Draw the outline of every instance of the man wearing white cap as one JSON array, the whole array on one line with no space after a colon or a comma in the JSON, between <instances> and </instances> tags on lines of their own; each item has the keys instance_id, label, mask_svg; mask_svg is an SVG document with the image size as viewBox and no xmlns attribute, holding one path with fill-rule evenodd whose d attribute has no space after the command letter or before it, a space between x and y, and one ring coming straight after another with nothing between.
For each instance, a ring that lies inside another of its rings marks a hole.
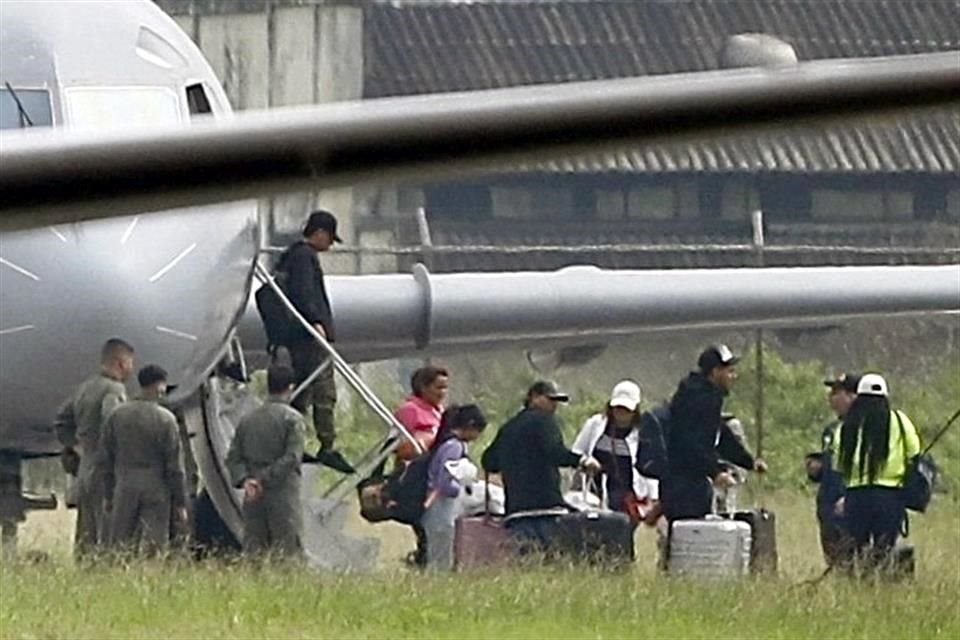
<instances>
[{"instance_id":1,"label":"man wearing white cap","mask_svg":"<svg viewBox=\"0 0 960 640\"><path fill-rule=\"evenodd\" d=\"M585 422L572 447L573 452L584 455L591 455L601 463L602 475L596 482L605 482L609 508L626 513L636 525L644 515L643 505L651 498L647 480L640 475L636 468L639 444L641 389L634 381L624 380L615 386L604 412L593 415Z\"/></svg>"},{"instance_id":2,"label":"man wearing white cap","mask_svg":"<svg viewBox=\"0 0 960 640\"><path fill-rule=\"evenodd\" d=\"M903 411L891 411L887 382L880 374L869 373L862 376L857 387L857 397L844 419L839 435L833 442L834 460L847 485L844 506L848 531L853 540L862 568L870 570L887 566L905 516L905 510L901 489L908 461L920 453L921 447L917 429Z\"/></svg>"}]
</instances>

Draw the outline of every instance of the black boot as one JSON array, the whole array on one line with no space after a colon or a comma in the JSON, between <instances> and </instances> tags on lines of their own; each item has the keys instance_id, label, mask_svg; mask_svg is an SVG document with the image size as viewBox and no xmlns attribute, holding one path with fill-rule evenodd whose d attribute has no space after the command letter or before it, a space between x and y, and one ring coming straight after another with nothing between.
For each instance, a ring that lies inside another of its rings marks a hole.
<instances>
[{"instance_id":1,"label":"black boot","mask_svg":"<svg viewBox=\"0 0 960 640\"><path fill-rule=\"evenodd\" d=\"M352 474L356 472L355 468L345 459L341 453L332 447L321 446L316 455L316 461L328 467L345 474Z\"/></svg>"}]
</instances>

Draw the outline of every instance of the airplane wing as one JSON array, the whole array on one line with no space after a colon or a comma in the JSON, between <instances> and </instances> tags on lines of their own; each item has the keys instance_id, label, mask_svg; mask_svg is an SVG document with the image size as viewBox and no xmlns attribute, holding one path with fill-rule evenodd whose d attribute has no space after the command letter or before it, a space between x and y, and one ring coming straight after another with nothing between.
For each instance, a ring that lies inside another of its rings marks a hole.
<instances>
[{"instance_id":1,"label":"airplane wing","mask_svg":"<svg viewBox=\"0 0 960 640\"><path fill-rule=\"evenodd\" d=\"M423 350L436 354L492 346L524 345L563 346L604 342L609 336L661 329L792 325L866 316L940 312L960 309L960 265L734 269L605 270L589 266L570 267L553 272L467 273L431 274L419 264L412 273L357 276L327 276L327 284L338 325L337 348L351 361L379 360ZM252 299L239 327L245 348L263 348L263 328Z\"/></svg>"},{"instance_id":2,"label":"airplane wing","mask_svg":"<svg viewBox=\"0 0 960 640\"><path fill-rule=\"evenodd\" d=\"M339 103L238 114L233 118L182 127L98 134L63 131L24 131L4 135L0 150L0 231L81 221L376 180L393 180L426 175L432 178L492 168L499 163L542 159L548 154L568 154L685 136L725 134L751 128L818 123L831 119L880 114L911 108L960 104L960 50L948 53L882 58L820 61L782 67L742 69L630 79Z\"/></svg>"}]
</instances>

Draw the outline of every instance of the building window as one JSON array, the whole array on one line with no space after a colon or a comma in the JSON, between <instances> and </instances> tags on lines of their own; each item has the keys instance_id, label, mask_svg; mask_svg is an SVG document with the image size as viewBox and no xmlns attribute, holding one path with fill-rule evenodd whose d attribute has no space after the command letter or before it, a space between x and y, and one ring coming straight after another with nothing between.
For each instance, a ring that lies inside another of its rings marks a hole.
<instances>
[{"instance_id":1,"label":"building window","mask_svg":"<svg viewBox=\"0 0 960 640\"><path fill-rule=\"evenodd\" d=\"M454 183L439 184L424 188L426 209L433 217L452 219L481 219L490 217L492 210L492 200L490 188L486 185Z\"/></svg>"},{"instance_id":2,"label":"building window","mask_svg":"<svg viewBox=\"0 0 960 640\"><path fill-rule=\"evenodd\" d=\"M955 220L960 220L960 189L952 189L947 193L946 200L946 209L948 217Z\"/></svg>"},{"instance_id":3,"label":"building window","mask_svg":"<svg viewBox=\"0 0 960 640\"><path fill-rule=\"evenodd\" d=\"M826 221L830 220L851 221L883 221L911 220L913 216L913 194L905 191L816 189L811 192L811 215L814 220Z\"/></svg>"},{"instance_id":4,"label":"building window","mask_svg":"<svg viewBox=\"0 0 960 640\"><path fill-rule=\"evenodd\" d=\"M728 221L745 221L750 220L751 212L760 209L760 197L757 189L747 182L736 180L729 180L723 183L721 199L721 219Z\"/></svg>"},{"instance_id":5,"label":"building window","mask_svg":"<svg viewBox=\"0 0 960 640\"><path fill-rule=\"evenodd\" d=\"M677 195L674 188L670 186L650 186L630 189L627 196L627 217L645 220L667 220L675 217L677 210Z\"/></svg>"}]
</instances>

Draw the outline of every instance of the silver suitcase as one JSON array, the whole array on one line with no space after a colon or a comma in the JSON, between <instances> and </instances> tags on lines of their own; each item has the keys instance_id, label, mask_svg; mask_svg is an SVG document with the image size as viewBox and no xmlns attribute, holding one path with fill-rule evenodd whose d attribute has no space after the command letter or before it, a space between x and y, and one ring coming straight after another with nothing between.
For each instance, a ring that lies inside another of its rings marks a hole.
<instances>
[{"instance_id":1,"label":"silver suitcase","mask_svg":"<svg viewBox=\"0 0 960 640\"><path fill-rule=\"evenodd\" d=\"M744 522L724 519L708 519L704 520L678 520L673 523L669 542L668 571L674 574L694 576L731 577L746 576L750 570L751 530L750 525Z\"/></svg>"}]
</instances>

